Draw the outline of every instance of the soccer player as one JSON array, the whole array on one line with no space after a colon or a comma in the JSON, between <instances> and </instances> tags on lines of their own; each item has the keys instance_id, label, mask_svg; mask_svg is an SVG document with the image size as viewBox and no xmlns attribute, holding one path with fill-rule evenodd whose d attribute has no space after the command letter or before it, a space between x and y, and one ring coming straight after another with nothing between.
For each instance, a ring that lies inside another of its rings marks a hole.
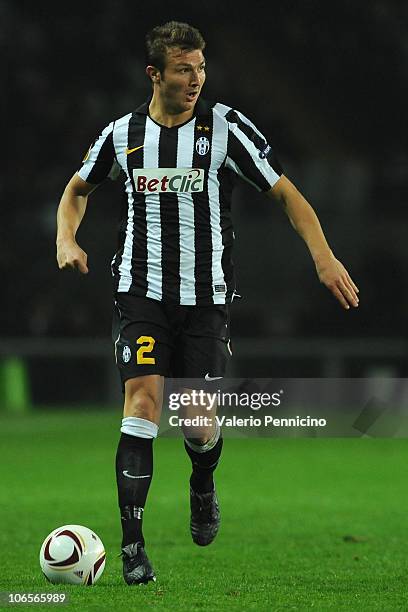
<instances>
[{"instance_id":1,"label":"soccer player","mask_svg":"<svg viewBox=\"0 0 408 612\"><path fill-rule=\"evenodd\" d=\"M113 330L115 354L124 392L124 410L116 461L117 487L123 534L122 549L124 579L129 584L141 584L156 578L146 553L142 529L142 519L153 470L153 441L158 434L165 377L199 379L209 385L223 376L230 353L229 336L229 306L234 297L235 287L231 254L234 236L231 215L231 197L235 177L240 177L283 206L292 225L304 240L315 263L319 280L327 286L345 309L358 306L357 288L344 267L332 254L314 210L283 172L272 147L253 123L239 111L220 103L209 102L200 97L205 80L204 40L199 31L186 23L170 22L152 29L146 36L147 58L146 73L152 84L152 96L132 112L110 123L92 144L80 168L67 184L59 205L57 217L57 257L59 268L76 268L83 274L88 273L87 256L74 238L86 210L88 196L108 178L123 177L125 204L119 234L119 247L112 261L114 285L114 317ZM221 521L213 474L220 457L223 441L219 427L214 424L196 433L185 430L185 448L193 464L190 481L191 533L194 542L202 546L210 544L216 536Z\"/></svg>"}]
</instances>

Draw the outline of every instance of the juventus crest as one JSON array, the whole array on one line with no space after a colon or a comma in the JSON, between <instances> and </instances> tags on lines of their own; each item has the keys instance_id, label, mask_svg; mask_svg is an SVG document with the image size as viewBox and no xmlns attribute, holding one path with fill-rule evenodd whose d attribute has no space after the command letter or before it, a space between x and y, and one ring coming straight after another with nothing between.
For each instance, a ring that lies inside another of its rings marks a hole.
<instances>
[{"instance_id":1,"label":"juventus crest","mask_svg":"<svg viewBox=\"0 0 408 612\"><path fill-rule=\"evenodd\" d=\"M204 155L208 152L210 145L209 141L206 137L202 136L203 137L198 138L196 142L196 150L199 155Z\"/></svg>"}]
</instances>

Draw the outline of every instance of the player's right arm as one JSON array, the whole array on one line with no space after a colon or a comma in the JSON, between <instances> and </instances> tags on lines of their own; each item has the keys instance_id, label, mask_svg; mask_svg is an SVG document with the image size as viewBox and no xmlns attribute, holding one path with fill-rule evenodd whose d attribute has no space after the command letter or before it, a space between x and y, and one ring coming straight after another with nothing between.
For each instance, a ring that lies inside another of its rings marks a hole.
<instances>
[{"instance_id":1,"label":"player's right arm","mask_svg":"<svg viewBox=\"0 0 408 612\"><path fill-rule=\"evenodd\" d=\"M76 173L67 184L58 207L57 216L57 237L56 241L57 251L57 260L59 269L70 268L77 268L80 272L84 274L88 273L87 260L87 255L80 246L76 243L76 233L84 216L87 204L88 196L98 187L85 181Z\"/></svg>"},{"instance_id":2,"label":"player's right arm","mask_svg":"<svg viewBox=\"0 0 408 612\"><path fill-rule=\"evenodd\" d=\"M116 159L113 143L113 132L114 122L111 122L101 133L91 146L84 158L80 169L70 180L65 189L58 208L57 217L57 260L59 269L76 268L83 274L88 273L87 260L87 255L76 241L76 234L85 213L88 197L105 179L110 178L115 181L119 173L119 166Z\"/></svg>"}]
</instances>

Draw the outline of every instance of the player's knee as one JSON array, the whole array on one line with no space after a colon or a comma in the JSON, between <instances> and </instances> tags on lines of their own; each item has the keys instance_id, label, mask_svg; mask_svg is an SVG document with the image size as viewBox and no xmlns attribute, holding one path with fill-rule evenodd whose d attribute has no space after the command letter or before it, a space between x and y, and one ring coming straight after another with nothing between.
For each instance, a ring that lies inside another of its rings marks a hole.
<instances>
[{"instance_id":1,"label":"player's knee","mask_svg":"<svg viewBox=\"0 0 408 612\"><path fill-rule=\"evenodd\" d=\"M207 427L183 427L183 433L186 440L193 445L199 446L203 446L209 442L214 436L217 430L212 426Z\"/></svg>"},{"instance_id":2,"label":"player's knee","mask_svg":"<svg viewBox=\"0 0 408 612\"><path fill-rule=\"evenodd\" d=\"M212 436L211 432L203 434L197 435L195 437L185 436L186 441L191 444L195 446L203 446L210 440Z\"/></svg>"},{"instance_id":3,"label":"player's knee","mask_svg":"<svg viewBox=\"0 0 408 612\"><path fill-rule=\"evenodd\" d=\"M157 416L160 409L154 396L147 389L139 388L132 391L126 392L125 400L124 413L124 417L139 417L153 422L157 422Z\"/></svg>"},{"instance_id":4,"label":"player's knee","mask_svg":"<svg viewBox=\"0 0 408 612\"><path fill-rule=\"evenodd\" d=\"M204 425L201 425L197 427L189 426L190 427L182 426L184 437L187 443L193 447L198 446L214 445L220 437L220 428L216 421L208 424L208 426Z\"/></svg>"}]
</instances>

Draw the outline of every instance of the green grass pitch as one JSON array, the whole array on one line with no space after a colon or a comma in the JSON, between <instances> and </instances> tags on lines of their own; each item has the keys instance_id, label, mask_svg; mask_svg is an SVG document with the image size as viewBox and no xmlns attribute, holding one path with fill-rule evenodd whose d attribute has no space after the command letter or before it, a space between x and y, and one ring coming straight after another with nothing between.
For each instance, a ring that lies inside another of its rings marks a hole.
<instances>
[{"instance_id":1,"label":"green grass pitch","mask_svg":"<svg viewBox=\"0 0 408 612\"><path fill-rule=\"evenodd\" d=\"M146 507L144 527L148 553L157 573L157 582L146 587L127 587L122 580L119 554L120 530L117 508L114 465L121 412L87 411L40 412L19 417L5 414L0 417L1 479L0 501L1 549L0 591L45 592L68 592L71 601L62 610L169 610L173 611L256 610L408 610L408 541L407 486L408 440L401 439L226 439L222 461L216 475L222 513L222 526L217 540L206 549L193 545L188 530L188 490L189 462L180 439L160 438L155 443L155 475ZM108 552L105 573L94 587L53 586L46 582L39 569L38 552L42 541L51 530L66 523L81 523L98 532ZM19 606L19 609L48 610L54 606Z\"/></svg>"}]
</instances>

